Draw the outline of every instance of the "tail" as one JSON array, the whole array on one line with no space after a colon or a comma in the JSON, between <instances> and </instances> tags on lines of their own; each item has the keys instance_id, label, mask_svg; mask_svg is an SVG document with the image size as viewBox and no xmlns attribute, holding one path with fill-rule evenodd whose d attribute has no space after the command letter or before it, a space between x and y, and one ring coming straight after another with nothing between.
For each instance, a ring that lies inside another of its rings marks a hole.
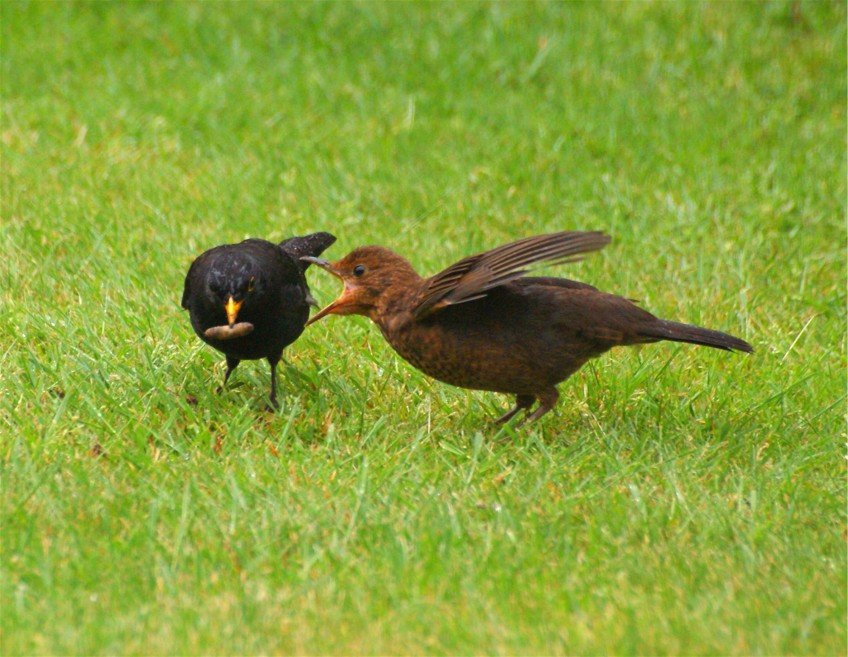
<instances>
[{"instance_id":1,"label":"tail","mask_svg":"<svg viewBox=\"0 0 848 657\"><path fill-rule=\"evenodd\" d=\"M754 350L751 345L743 340L723 332L671 321L657 319L639 330L639 336L654 340L667 340L701 345L729 351L739 351L750 353Z\"/></svg>"},{"instance_id":2,"label":"tail","mask_svg":"<svg viewBox=\"0 0 848 657\"><path fill-rule=\"evenodd\" d=\"M310 256L317 257L327 248L336 241L336 237L329 233L325 232L318 232L309 235L292 237L285 240L279 244L280 248L288 254L293 257L299 264L304 272L310 263L299 260L303 256Z\"/></svg>"}]
</instances>

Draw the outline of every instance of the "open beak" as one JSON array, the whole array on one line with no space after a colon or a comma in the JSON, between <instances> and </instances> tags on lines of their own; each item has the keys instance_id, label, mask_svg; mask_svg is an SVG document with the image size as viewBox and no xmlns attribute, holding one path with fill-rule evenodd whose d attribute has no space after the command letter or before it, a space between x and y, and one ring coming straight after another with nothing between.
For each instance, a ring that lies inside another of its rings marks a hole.
<instances>
[{"instance_id":1,"label":"open beak","mask_svg":"<svg viewBox=\"0 0 848 657\"><path fill-rule=\"evenodd\" d=\"M306 322L305 326L308 326L316 322L326 316L332 314L336 314L337 310L346 304L344 292L338 299L321 310L313 316Z\"/></svg>"},{"instance_id":2,"label":"open beak","mask_svg":"<svg viewBox=\"0 0 848 657\"><path fill-rule=\"evenodd\" d=\"M352 293L346 285L341 295L333 302L321 310L313 316L306 322L305 327L316 322L326 316L332 314L346 314L343 310L347 307L355 304ZM320 258L309 256L301 256L300 260L314 264L320 267L340 279L344 280L340 273L337 271L329 261Z\"/></svg>"},{"instance_id":3,"label":"open beak","mask_svg":"<svg viewBox=\"0 0 848 657\"><path fill-rule=\"evenodd\" d=\"M225 310L227 315L227 319L230 329L234 326L239 311L243 302L234 300L233 296L229 296L227 303L225 305Z\"/></svg>"}]
</instances>

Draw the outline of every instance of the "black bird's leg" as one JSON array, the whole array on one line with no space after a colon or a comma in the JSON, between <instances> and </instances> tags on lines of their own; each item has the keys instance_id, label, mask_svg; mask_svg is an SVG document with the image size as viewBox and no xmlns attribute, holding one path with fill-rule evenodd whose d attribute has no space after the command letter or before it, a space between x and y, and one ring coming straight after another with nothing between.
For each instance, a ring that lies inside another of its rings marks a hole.
<instances>
[{"instance_id":1,"label":"black bird's leg","mask_svg":"<svg viewBox=\"0 0 848 657\"><path fill-rule=\"evenodd\" d=\"M540 404L538 408L519 422L518 426L537 420L552 409L558 401L559 394L556 388L552 387L547 390L541 392L537 394Z\"/></svg>"},{"instance_id":2,"label":"black bird's leg","mask_svg":"<svg viewBox=\"0 0 848 657\"><path fill-rule=\"evenodd\" d=\"M221 393L226 385L227 382L234 369L239 365L240 359L235 358L228 355L226 357L227 369L225 375L224 380L221 386L219 386L216 392Z\"/></svg>"},{"instance_id":3,"label":"black bird's leg","mask_svg":"<svg viewBox=\"0 0 848 657\"><path fill-rule=\"evenodd\" d=\"M271 368L271 384L270 399L271 407L276 410L280 407L277 401L276 390L276 368L280 358L280 354L275 357L269 356L267 359Z\"/></svg>"},{"instance_id":4,"label":"black bird's leg","mask_svg":"<svg viewBox=\"0 0 848 657\"><path fill-rule=\"evenodd\" d=\"M497 419L494 424L504 424L514 417L517 413L523 409L529 409L535 401L535 397L531 395L516 395L516 406Z\"/></svg>"}]
</instances>

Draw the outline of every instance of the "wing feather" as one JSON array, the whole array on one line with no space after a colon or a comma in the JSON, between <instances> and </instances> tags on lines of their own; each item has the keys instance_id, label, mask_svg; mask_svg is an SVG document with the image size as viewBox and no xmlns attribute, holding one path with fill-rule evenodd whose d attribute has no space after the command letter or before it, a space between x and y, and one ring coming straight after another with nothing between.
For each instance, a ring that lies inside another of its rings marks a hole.
<instances>
[{"instance_id":1,"label":"wing feather","mask_svg":"<svg viewBox=\"0 0 848 657\"><path fill-rule=\"evenodd\" d=\"M444 307L481 298L489 290L522 277L529 271L525 267L544 260L555 263L573 262L580 259L583 254L601 249L610 242L610 237L601 232L564 231L550 234L531 237L498 247L490 251L464 258L426 281L414 312L415 317L419 319Z\"/></svg>"}]
</instances>

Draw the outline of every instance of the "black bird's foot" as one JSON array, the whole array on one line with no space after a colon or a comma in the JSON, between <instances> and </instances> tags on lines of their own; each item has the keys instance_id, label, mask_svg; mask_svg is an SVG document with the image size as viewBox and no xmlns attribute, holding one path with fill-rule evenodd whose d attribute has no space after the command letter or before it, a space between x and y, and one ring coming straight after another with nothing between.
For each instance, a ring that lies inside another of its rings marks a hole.
<instances>
[{"instance_id":1,"label":"black bird's foot","mask_svg":"<svg viewBox=\"0 0 848 657\"><path fill-rule=\"evenodd\" d=\"M223 382L216 390L216 394L221 394L226 386L228 380L233 372L240 362L240 360L227 355L226 360L227 368Z\"/></svg>"},{"instance_id":2,"label":"black bird's foot","mask_svg":"<svg viewBox=\"0 0 848 657\"><path fill-rule=\"evenodd\" d=\"M269 410L273 412L279 410L279 404L277 400L277 392L276 369L280 356L278 355L274 358L268 358L268 361L271 368L271 387L269 397Z\"/></svg>"}]
</instances>

